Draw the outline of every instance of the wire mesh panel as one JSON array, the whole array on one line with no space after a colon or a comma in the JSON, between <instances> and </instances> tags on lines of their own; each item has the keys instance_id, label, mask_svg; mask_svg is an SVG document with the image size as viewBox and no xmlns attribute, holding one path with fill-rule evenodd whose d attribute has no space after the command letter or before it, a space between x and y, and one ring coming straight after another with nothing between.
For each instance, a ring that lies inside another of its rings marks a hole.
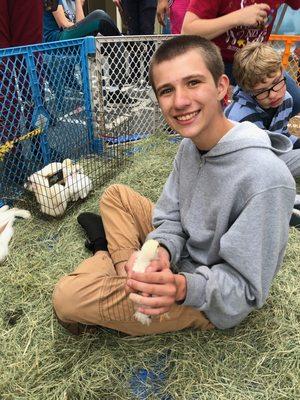
<instances>
[{"instance_id":1,"label":"wire mesh panel","mask_svg":"<svg viewBox=\"0 0 300 400\"><path fill-rule=\"evenodd\" d=\"M94 59L90 61L90 73L92 85L92 97L94 116L94 128L95 136L101 137L101 133L114 126L118 132L118 126L127 121L129 125L129 140L136 141L156 132L165 131L172 133L165 123L153 92L148 81L148 73L151 57L163 41L171 38L171 35L159 35L155 36L136 36L106 37L100 36L96 37L96 54ZM293 78L300 84L300 68L299 59L294 52L298 42L300 45L300 36L271 35L270 42L275 49L282 53L284 66Z\"/></svg>"},{"instance_id":2,"label":"wire mesh panel","mask_svg":"<svg viewBox=\"0 0 300 400\"><path fill-rule=\"evenodd\" d=\"M57 216L62 214L70 202L86 196L93 186L100 184L113 175L128 158L127 143L128 121L124 121L115 133L114 126L108 127L103 137L94 135L93 114L91 107L88 55L95 53L95 38L82 39L0 50L0 130L1 134L0 149L0 198L3 203L13 202L23 193L24 187L33 193L37 202L44 213ZM123 142L120 149L109 137L123 136Z\"/></svg>"},{"instance_id":3,"label":"wire mesh panel","mask_svg":"<svg viewBox=\"0 0 300 400\"><path fill-rule=\"evenodd\" d=\"M292 78L300 85L300 60L299 53L300 55L300 50L296 51L295 50L300 47L300 35L271 35L269 40L272 46L278 51L282 54L282 62L284 67ZM289 121L288 128L290 133L297 136L300 136L300 119L299 115L294 117Z\"/></svg>"},{"instance_id":4,"label":"wire mesh panel","mask_svg":"<svg viewBox=\"0 0 300 400\"><path fill-rule=\"evenodd\" d=\"M129 134L128 140L134 142L156 132L167 129L155 97L148 80L148 72L151 58L158 46L165 40L170 39L171 35L156 35L158 36L96 37L96 58L90 62L90 72L92 84L92 95L94 115L94 129L101 137L101 132L105 132L113 127L117 130L119 125L128 122Z\"/></svg>"},{"instance_id":5,"label":"wire mesh panel","mask_svg":"<svg viewBox=\"0 0 300 400\"><path fill-rule=\"evenodd\" d=\"M298 84L300 87L300 60L299 55L295 54L295 49L300 46L300 35L271 35L269 39L271 45L273 46L275 50L279 51L282 55L282 59L283 65L286 69L290 75Z\"/></svg>"}]
</instances>

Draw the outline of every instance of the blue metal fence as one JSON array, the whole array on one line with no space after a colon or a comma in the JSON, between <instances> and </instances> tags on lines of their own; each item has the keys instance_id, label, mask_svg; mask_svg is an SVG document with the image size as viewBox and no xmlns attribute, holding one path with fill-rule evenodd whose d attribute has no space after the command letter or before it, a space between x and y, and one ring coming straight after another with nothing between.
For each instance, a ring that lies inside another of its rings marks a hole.
<instances>
[{"instance_id":1,"label":"blue metal fence","mask_svg":"<svg viewBox=\"0 0 300 400\"><path fill-rule=\"evenodd\" d=\"M93 37L28 46L0 50L0 203L13 203L24 191L24 187L33 193L42 212L51 215L62 215L68 202L77 198L84 183L92 181L88 188L101 185L116 174L136 150L131 148L138 141L161 129L165 126L147 78L150 57L156 47L170 36L155 37ZM72 177L68 178L70 159L72 164ZM25 205L30 208L32 201L29 196L23 196L21 200L28 197L29 203ZM88 179L83 178L84 173Z\"/></svg>"},{"instance_id":2,"label":"blue metal fence","mask_svg":"<svg viewBox=\"0 0 300 400\"><path fill-rule=\"evenodd\" d=\"M29 176L51 162L60 162L64 159L69 158L75 161L88 157L92 154L101 154L103 150L102 145L93 130L93 117L89 75L88 56L95 54L95 41L93 37L87 38L5 49L0 50L0 198L3 203L8 203L18 198L24 187L24 183ZM90 172L94 169L89 167Z\"/></svg>"}]
</instances>

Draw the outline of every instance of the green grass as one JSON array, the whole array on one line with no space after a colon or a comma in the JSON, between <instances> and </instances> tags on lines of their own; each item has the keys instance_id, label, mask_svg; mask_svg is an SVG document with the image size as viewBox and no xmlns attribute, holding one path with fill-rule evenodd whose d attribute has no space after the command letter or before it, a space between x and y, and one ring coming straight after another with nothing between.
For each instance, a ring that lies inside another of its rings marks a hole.
<instances>
[{"instance_id":1,"label":"green grass","mask_svg":"<svg viewBox=\"0 0 300 400\"><path fill-rule=\"evenodd\" d=\"M83 247L84 237L76 222L76 215L83 210L98 212L98 198L104 188L100 188L88 200L59 220L34 218L28 222L18 221L15 226L15 234L11 243L9 259L0 267L0 361L0 400L13 400L25 399L36 400L82 400L146 399L146 395L135 397L133 377L140 371L156 374L156 387L151 379L147 380L148 399L181 400L248 400L252 399L267 400L300 399L300 333L299 326L300 294L299 271L300 267L299 232L291 228L288 248L283 267L274 281L268 301L262 309L251 314L249 318L236 328L225 331L198 332L189 330L182 332L142 338L130 338L105 329L94 335L72 337L59 326L52 314L51 295L55 283L62 275L71 271L81 260L90 254ZM147 151L137 155L133 164L113 181L126 183L155 201L168 174L177 145L159 139L159 145L147 144Z\"/></svg>"}]
</instances>

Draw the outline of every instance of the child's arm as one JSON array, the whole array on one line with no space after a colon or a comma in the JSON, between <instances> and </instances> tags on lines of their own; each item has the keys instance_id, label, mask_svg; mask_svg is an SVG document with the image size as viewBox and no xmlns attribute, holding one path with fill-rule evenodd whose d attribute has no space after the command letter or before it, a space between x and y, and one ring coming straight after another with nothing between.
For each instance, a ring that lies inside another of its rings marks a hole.
<instances>
[{"instance_id":1,"label":"child's arm","mask_svg":"<svg viewBox=\"0 0 300 400\"><path fill-rule=\"evenodd\" d=\"M168 0L158 0L157 9L156 13L158 21L162 26L165 26L165 19L166 15L169 15L169 9Z\"/></svg>"},{"instance_id":2,"label":"child's arm","mask_svg":"<svg viewBox=\"0 0 300 400\"><path fill-rule=\"evenodd\" d=\"M85 17L83 9L84 0L75 0L76 16L76 23L84 19Z\"/></svg>"},{"instance_id":3,"label":"child's arm","mask_svg":"<svg viewBox=\"0 0 300 400\"><path fill-rule=\"evenodd\" d=\"M264 3L259 4L254 4L235 11L220 17L209 19L203 19L192 12L187 12L185 16L182 28L182 34L196 34L208 39L212 39L219 36L229 30L237 26L255 26L264 22L267 17L270 7Z\"/></svg>"},{"instance_id":4,"label":"child's arm","mask_svg":"<svg viewBox=\"0 0 300 400\"><path fill-rule=\"evenodd\" d=\"M59 28L64 28L62 29L68 28L74 25L73 22L69 21L65 15L64 10L62 5L58 5L57 10L52 13L54 17Z\"/></svg>"}]
</instances>

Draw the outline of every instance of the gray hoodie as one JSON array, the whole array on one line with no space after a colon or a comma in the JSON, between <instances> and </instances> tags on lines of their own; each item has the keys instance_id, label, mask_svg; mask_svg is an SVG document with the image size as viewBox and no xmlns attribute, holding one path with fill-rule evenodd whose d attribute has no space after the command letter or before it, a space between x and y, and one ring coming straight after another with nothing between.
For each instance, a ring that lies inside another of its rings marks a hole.
<instances>
[{"instance_id":1,"label":"gray hoodie","mask_svg":"<svg viewBox=\"0 0 300 400\"><path fill-rule=\"evenodd\" d=\"M157 240L170 250L172 264L176 265L178 272L185 275L187 283L187 294L183 305L192 306L204 312L215 326L222 329L234 326L242 321L253 309L262 307L267 297L273 279L281 265L288 238L289 222L295 198L295 183L285 163L276 157L291 149L290 141L282 135L267 133L249 122L235 123L235 125L209 152L201 156L197 148L190 139L183 139L174 162L174 166L154 210L153 223L156 229L147 236Z\"/></svg>"}]
</instances>

